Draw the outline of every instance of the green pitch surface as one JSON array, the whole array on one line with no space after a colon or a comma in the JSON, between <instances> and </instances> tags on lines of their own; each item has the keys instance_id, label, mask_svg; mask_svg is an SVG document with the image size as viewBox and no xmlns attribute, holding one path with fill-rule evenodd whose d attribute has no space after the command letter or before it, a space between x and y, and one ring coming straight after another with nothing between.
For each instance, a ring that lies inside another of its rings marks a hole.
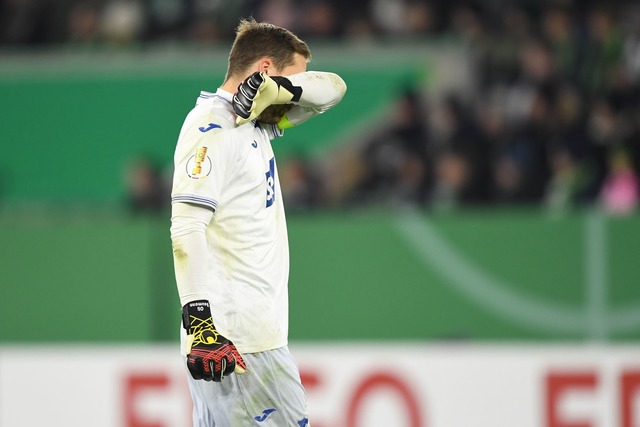
<instances>
[{"instance_id":1,"label":"green pitch surface","mask_svg":"<svg viewBox=\"0 0 640 427\"><path fill-rule=\"evenodd\" d=\"M291 274L290 279L290 327L292 340L616 340L640 339L640 293L638 264L640 217L611 219L592 213L577 214L561 219L551 219L536 212L477 213L450 216L405 215L321 214L290 217ZM180 309L174 282L167 218L152 220L99 216L37 215L29 218L1 217L0 269L2 276L0 321L6 326L0 330L1 342L163 340L177 338Z\"/></svg>"}]
</instances>

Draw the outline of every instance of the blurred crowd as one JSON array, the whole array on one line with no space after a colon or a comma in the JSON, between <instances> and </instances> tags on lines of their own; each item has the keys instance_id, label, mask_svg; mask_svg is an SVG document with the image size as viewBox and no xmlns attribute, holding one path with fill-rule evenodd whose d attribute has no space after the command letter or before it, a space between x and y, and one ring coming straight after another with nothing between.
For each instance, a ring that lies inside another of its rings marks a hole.
<instances>
[{"instance_id":1,"label":"blurred crowd","mask_svg":"<svg viewBox=\"0 0 640 427\"><path fill-rule=\"evenodd\" d=\"M304 38L327 38L358 37L386 33L428 33L442 30L440 22L436 22L434 5L444 6L448 3L395 0L356 0L345 2L334 0L236 0L232 1L214 0L1 0L0 5L0 47L58 45L98 47L154 42L182 42L212 44L231 41L240 16L254 16L257 20L270 22L287 28Z\"/></svg>"},{"instance_id":2,"label":"blurred crowd","mask_svg":"<svg viewBox=\"0 0 640 427\"><path fill-rule=\"evenodd\" d=\"M445 28L435 24L434 31L443 31L461 40L471 57L475 90L454 91L436 99L410 85L403 89L390 113L391 124L373 134L349 159L343 181L329 188L323 187L322 171L298 173L301 182L293 185L296 189L308 187L312 202L356 206L367 204L419 205L440 211L459 207L515 205L543 206L558 215L577 207L599 205L609 213L623 215L635 213L640 199L640 5L634 2L543 1L453 2L447 8L449 13ZM303 209L309 206L308 199L300 198ZM390 2L416 6L426 3Z\"/></svg>"},{"instance_id":3,"label":"blurred crowd","mask_svg":"<svg viewBox=\"0 0 640 427\"><path fill-rule=\"evenodd\" d=\"M444 1L396 0L266 0L0 0L0 47L59 45L98 47L153 42L183 42L213 44L232 40L239 16L254 16L257 20L270 22L290 29L305 39L365 38L382 35L433 35L449 31L454 24L456 8L465 7L470 2L463 0Z\"/></svg>"},{"instance_id":4,"label":"blurred crowd","mask_svg":"<svg viewBox=\"0 0 640 427\"><path fill-rule=\"evenodd\" d=\"M640 170L640 3L634 1L528 0L269 0L0 0L0 48L7 50L56 45L93 49L112 46L132 47L167 42L228 46L239 16L250 16L289 28L307 40L374 40L387 37L457 40L471 56L475 90L430 100L419 87L409 85L400 91L390 124L360 145L340 183L328 185L323 170L300 158L287 164L285 188L291 209L388 203L414 204L444 210L461 206L519 204L543 205L558 213L579 205L600 204L612 213L634 213L640 197L638 178Z\"/></svg>"}]
</instances>

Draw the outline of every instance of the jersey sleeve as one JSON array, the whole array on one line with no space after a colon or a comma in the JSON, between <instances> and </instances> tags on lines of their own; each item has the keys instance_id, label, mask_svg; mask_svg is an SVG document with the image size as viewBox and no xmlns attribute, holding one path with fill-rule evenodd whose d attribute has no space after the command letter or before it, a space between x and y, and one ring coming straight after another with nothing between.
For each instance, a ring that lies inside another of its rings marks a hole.
<instances>
[{"instance_id":1,"label":"jersey sleeve","mask_svg":"<svg viewBox=\"0 0 640 427\"><path fill-rule=\"evenodd\" d=\"M179 136L174 158L174 168L173 185L171 197L172 203L182 202L201 205L216 211L220 201L229 173L237 158L237 146L234 142L234 128L229 128L227 123L212 114L195 114L191 113L185 122Z\"/></svg>"},{"instance_id":2,"label":"jersey sleeve","mask_svg":"<svg viewBox=\"0 0 640 427\"><path fill-rule=\"evenodd\" d=\"M174 263L174 269L181 307L191 301L202 299L209 299L209 290L207 284L207 246L206 229L214 213L206 208L199 206L183 203L176 203L172 205L171 226L171 234Z\"/></svg>"},{"instance_id":3,"label":"jersey sleeve","mask_svg":"<svg viewBox=\"0 0 640 427\"><path fill-rule=\"evenodd\" d=\"M278 124L278 129L286 129L300 124L311 118L323 113L336 105L341 101L346 91L346 85L342 78L336 74L328 72L309 71L286 77L291 81L292 85L302 87L302 92L301 97Z\"/></svg>"}]
</instances>

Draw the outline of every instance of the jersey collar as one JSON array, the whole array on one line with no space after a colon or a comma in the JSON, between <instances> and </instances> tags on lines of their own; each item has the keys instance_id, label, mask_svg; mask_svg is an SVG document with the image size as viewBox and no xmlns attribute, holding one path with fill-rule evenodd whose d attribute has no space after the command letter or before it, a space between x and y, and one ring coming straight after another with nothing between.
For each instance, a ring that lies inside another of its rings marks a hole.
<instances>
[{"instance_id":1,"label":"jersey collar","mask_svg":"<svg viewBox=\"0 0 640 427\"><path fill-rule=\"evenodd\" d=\"M219 97L232 104L233 94L225 90L218 88L216 92L214 93L209 92L205 91L201 91L201 92L197 100L197 104L204 102L210 101L209 100Z\"/></svg>"},{"instance_id":2,"label":"jersey collar","mask_svg":"<svg viewBox=\"0 0 640 427\"><path fill-rule=\"evenodd\" d=\"M233 98L233 94L227 91L222 89L223 88L218 88L215 94L221 97L230 103L231 103Z\"/></svg>"}]
</instances>

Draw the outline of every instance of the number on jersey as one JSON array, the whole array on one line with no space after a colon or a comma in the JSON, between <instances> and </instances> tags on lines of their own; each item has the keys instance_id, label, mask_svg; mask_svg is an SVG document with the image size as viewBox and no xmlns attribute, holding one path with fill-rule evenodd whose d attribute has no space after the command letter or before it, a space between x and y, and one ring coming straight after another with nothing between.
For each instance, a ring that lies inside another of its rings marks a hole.
<instances>
[{"instance_id":1,"label":"number on jersey","mask_svg":"<svg viewBox=\"0 0 640 427\"><path fill-rule=\"evenodd\" d=\"M269 169L266 173L267 190L266 199L266 207L270 207L275 200L276 195L275 192L275 159L276 158L272 157L269 162Z\"/></svg>"}]
</instances>

